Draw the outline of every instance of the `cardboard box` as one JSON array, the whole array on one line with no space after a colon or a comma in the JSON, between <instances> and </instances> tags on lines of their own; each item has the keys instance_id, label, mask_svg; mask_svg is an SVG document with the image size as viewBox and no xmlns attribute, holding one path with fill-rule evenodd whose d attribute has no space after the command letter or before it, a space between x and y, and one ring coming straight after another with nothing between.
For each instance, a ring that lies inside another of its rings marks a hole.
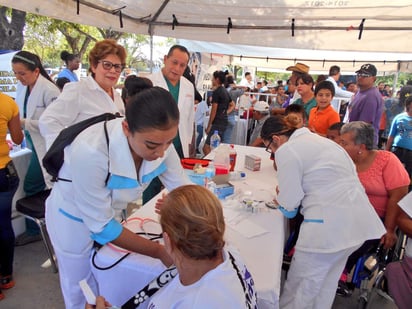
<instances>
[{"instance_id":1,"label":"cardboard box","mask_svg":"<svg viewBox=\"0 0 412 309\"><path fill-rule=\"evenodd\" d=\"M216 185L214 194L220 199L224 199L228 196L234 194L234 187L231 183L227 182L228 183L218 184Z\"/></svg>"},{"instance_id":2,"label":"cardboard box","mask_svg":"<svg viewBox=\"0 0 412 309\"><path fill-rule=\"evenodd\" d=\"M255 155L246 155L245 158L245 168L246 168L253 171L259 171L261 166L261 158Z\"/></svg>"}]
</instances>

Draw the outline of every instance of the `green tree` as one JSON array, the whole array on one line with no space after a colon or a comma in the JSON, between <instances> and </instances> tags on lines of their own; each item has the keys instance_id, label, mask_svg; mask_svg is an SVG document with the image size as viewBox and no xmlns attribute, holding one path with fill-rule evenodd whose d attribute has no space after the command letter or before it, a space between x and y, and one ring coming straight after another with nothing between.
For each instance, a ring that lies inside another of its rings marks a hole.
<instances>
[{"instance_id":1,"label":"green tree","mask_svg":"<svg viewBox=\"0 0 412 309\"><path fill-rule=\"evenodd\" d=\"M26 19L27 23L26 35L27 41L27 49L31 49L43 59L45 63L50 63L50 65L55 65L61 63L60 54L61 50L67 50L72 53L79 55L83 62L87 62L87 55L94 42L107 38L111 38L117 40L126 34L120 32L72 23L33 14L28 14Z\"/></svg>"}]
</instances>

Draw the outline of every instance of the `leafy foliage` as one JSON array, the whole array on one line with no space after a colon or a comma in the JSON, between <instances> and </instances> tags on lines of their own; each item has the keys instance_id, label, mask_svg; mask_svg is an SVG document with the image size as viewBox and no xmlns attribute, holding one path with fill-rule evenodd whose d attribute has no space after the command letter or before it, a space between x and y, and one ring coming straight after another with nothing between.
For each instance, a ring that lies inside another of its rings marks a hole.
<instances>
[{"instance_id":1,"label":"leafy foliage","mask_svg":"<svg viewBox=\"0 0 412 309\"><path fill-rule=\"evenodd\" d=\"M94 43L103 39L108 38L114 39L124 46L128 53L126 66L140 70L145 70L151 65L150 61L142 51L142 47L149 44L149 36L124 33L111 30L68 22L34 14L14 10L4 7L0 7L0 35L5 39L1 40L3 47L0 42L0 48L17 50L24 49L32 52L38 55L42 59L44 67L61 67L63 64L60 58L61 51L66 50L80 56L84 67L88 68L88 54ZM17 29L12 33L20 36L20 44L11 45L12 40L7 35L11 30L9 29Z\"/></svg>"}]
</instances>

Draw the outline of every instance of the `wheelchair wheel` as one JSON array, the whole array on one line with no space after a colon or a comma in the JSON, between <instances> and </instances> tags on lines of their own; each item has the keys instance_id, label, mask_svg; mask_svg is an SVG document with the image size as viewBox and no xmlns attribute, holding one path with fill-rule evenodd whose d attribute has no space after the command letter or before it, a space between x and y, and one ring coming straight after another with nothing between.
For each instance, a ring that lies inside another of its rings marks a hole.
<instances>
[{"instance_id":1,"label":"wheelchair wheel","mask_svg":"<svg viewBox=\"0 0 412 309\"><path fill-rule=\"evenodd\" d=\"M369 280L370 279L366 278L362 280L359 290L360 288L360 293L358 299L357 308L360 309L365 309L368 303L369 298L370 296L370 292L368 288Z\"/></svg>"}]
</instances>

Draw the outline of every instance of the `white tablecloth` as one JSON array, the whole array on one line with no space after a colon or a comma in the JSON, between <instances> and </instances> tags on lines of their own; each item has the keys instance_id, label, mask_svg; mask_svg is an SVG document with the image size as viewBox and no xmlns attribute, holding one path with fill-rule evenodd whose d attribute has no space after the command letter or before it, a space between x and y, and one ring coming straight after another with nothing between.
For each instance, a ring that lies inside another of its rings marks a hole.
<instances>
[{"instance_id":1,"label":"white tablecloth","mask_svg":"<svg viewBox=\"0 0 412 309\"><path fill-rule=\"evenodd\" d=\"M260 211L256 213L248 212L239 208L231 201L223 202L227 228L225 237L228 244L237 247L254 279L258 295L259 308L278 308L282 259L285 233L285 219L278 210L271 210L262 205ZM93 267L93 273L99 284L99 292L106 297L108 301L117 306L121 305L160 273L165 268L159 260L136 254L132 254L110 270L98 270ZM245 179L233 182L236 189L235 193L248 190L252 192L252 197L257 200L269 200L274 197L277 181L269 155L263 149L236 145L235 148L238 153L236 169L246 171L247 175ZM124 255L106 246L97 253L95 263L100 267L110 265ZM244 158L245 154L255 154L262 158L261 170L255 172L244 169ZM154 211L154 199L134 213L131 217L150 218L158 218ZM263 229L265 233L252 237L248 237L252 233L253 227ZM237 212L241 217L232 216ZM214 157L212 152L209 157Z\"/></svg>"},{"instance_id":2,"label":"white tablecloth","mask_svg":"<svg viewBox=\"0 0 412 309\"><path fill-rule=\"evenodd\" d=\"M25 196L24 190L23 189L23 185L24 179L26 175L30 160L31 156L31 149L25 148L17 151L11 151L10 156L12 159L17 171L20 180L18 188L13 198L12 209L13 226L16 235L23 233L25 228L24 225L24 221L22 217L18 216L15 210L15 204L17 200Z\"/></svg>"},{"instance_id":3,"label":"white tablecloth","mask_svg":"<svg viewBox=\"0 0 412 309\"><path fill-rule=\"evenodd\" d=\"M247 133L249 120L247 119L242 119L237 116L236 117L236 123L233 129L232 133L231 142L232 144L241 145L246 145Z\"/></svg>"}]
</instances>

